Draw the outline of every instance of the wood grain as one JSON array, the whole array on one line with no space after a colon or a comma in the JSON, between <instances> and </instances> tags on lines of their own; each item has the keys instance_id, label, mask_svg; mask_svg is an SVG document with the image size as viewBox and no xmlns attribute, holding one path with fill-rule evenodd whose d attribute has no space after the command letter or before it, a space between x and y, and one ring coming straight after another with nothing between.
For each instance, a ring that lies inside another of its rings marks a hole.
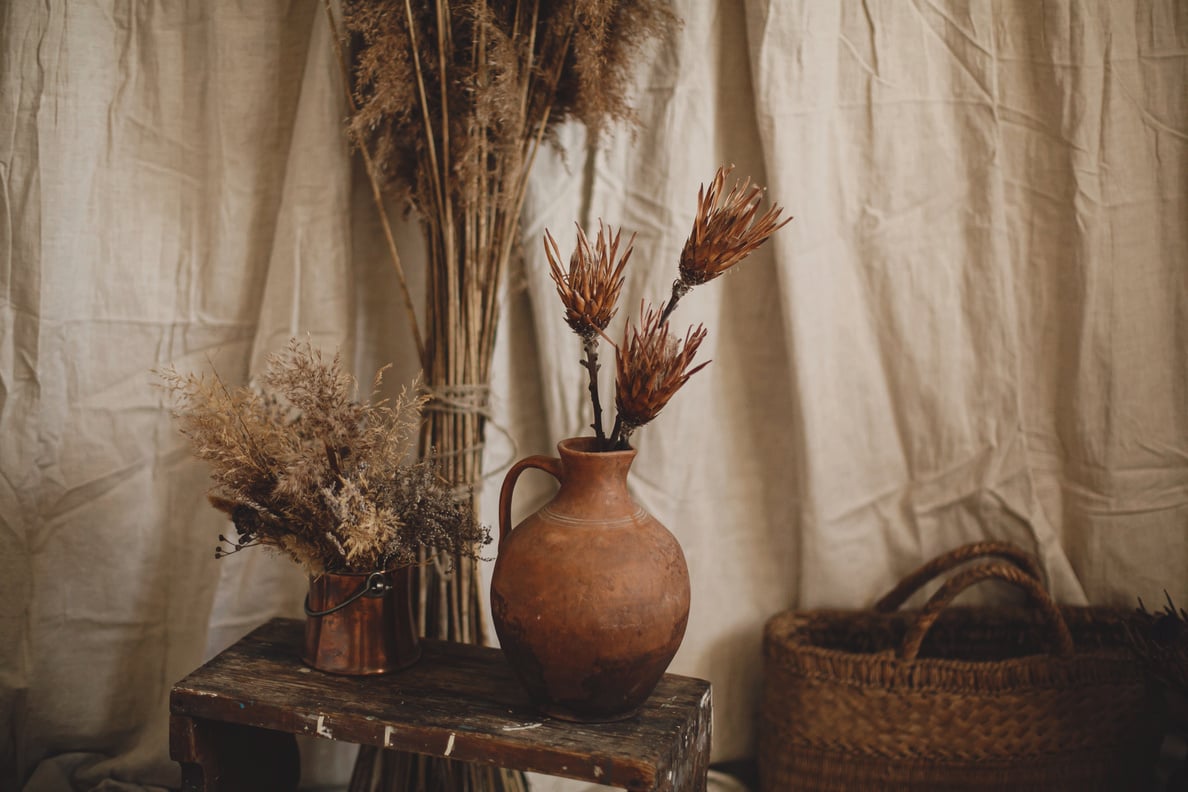
<instances>
[{"instance_id":1,"label":"wood grain","mask_svg":"<svg viewBox=\"0 0 1188 792\"><path fill-rule=\"evenodd\" d=\"M681 792L704 789L710 742L711 698L707 681L667 674L636 716L616 723L580 724L552 720L536 712L498 649L426 640L421 661L405 671L378 677L335 676L308 668L299 661L303 622L276 618L176 684L170 697L176 735L190 734L192 723L216 722L300 734L579 779L627 789ZM218 766L190 740L176 739L173 748L176 761Z\"/></svg>"}]
</instances>

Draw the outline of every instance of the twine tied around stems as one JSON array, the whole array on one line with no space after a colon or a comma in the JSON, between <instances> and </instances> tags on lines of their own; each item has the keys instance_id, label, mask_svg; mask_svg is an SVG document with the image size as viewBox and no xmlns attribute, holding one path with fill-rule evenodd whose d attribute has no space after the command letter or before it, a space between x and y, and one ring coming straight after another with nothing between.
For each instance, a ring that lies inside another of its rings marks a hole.
<instances>
[{"instance_id":1,"label":"twine tied around stems","mask_svg":"<svg viewBox=\"0 0 1188 792\"><path fill-rule=\"evenodd\" d=\"M518 446L515 439L507 427L495 420L490 404L491 387L487 384L464 383L433 386L422 383L421 387L428 399L422 411L459 415L475 415L506 438L511 447L510 458L479 477L455 482L456 493L459 498L470 497L475 484L500 474L518 458ZM436 458L441 459L461 458L471 454L477 455L480 464L475 466L481 469L481 456L486 444L481 438L478 442L462 448L446 451L434 451Z\"/></svg>"}]
</instances>

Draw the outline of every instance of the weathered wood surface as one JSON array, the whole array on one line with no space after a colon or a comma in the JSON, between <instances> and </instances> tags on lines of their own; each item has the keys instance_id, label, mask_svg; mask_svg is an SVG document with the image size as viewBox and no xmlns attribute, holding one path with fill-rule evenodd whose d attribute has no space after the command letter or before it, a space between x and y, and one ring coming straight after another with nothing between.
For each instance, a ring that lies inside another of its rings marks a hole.
<instances>
[{"instance_id":1,"label":"weathered wood surface","mask_svg":"<svg viewBox=\"0 0 1188 792\"><path fill-rule=\"evenodd\" d=\"M711 698L709 684L702 680L667 674L637 715L617 723L579 724L553 720L536 713L499 649L428 640L421 661L409 669L380 677L335 676L307 668L299 659L303 625L299 620L274 619L175 685L171 695L174 758L196 775L195 765L220 766L216 758L205 754L217 750L193 743L193 724L226 723L320 737L578 779L626 789L665 792L703 792L710 747ZM199 748L203 756L189 754Z\"/></svg>"},{"instance_id":2,"label":"weathered wood surface","mask_svg":"<svg viewBox=\"0 0 1188 792\"><path fill-rule=\"evenodd\" d=\"M218 721L197 719L174 714L170 723L170 753L182 766L182 792L199 792L205 790L224 792L295 792L300 778L300 758L294 734Z\"/></svg>"}]
</instances>

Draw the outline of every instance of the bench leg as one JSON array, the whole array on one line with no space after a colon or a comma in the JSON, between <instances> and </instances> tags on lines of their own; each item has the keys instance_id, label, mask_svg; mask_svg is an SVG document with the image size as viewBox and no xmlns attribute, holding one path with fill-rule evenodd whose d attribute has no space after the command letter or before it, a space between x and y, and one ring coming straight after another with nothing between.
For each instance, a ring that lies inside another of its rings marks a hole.
<instances>
[{"instance_id":1,"label":"bench leg","mask_svg":"<svg viewBox=\"0 0 1188 792\"><path fill-rule=\"evenodd\" d=\"M292 734L188 717L174 714L170 722L170 756L182 766L182 792L255 792L265 789L281 792L295 792L300 776L299 754L295 738Z\"/></svg>"},{"instance_id":2,"label":"bench leg","mask_svg":"<svg viewBox=\"0 0 1188 792\"><path fill-rule=\"evenodd\" d=\"M670 778L662 779L656 788L656 792L706 792L711 749L712 713L711 691L706 690L690 728L682 737L682 749L680 757L676 762Z\"/></svg>"}]
</instances>

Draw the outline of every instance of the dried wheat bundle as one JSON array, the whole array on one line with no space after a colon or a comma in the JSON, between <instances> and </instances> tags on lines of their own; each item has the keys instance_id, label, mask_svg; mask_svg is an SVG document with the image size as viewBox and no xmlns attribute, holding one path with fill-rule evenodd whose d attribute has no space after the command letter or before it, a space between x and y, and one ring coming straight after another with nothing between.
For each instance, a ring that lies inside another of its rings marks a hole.
<instances>
[{"instance_id":1,"label":"dried wheat bundle","mask_svg":"<svg viewBox=\"0 0 1188 792\"><path fill-rule=\"evenodd\" d=\"M214 485L208 499L233 520L237 538L221 537L217 557L255 546L271 547L286 554L313 575L328 572L384 570L417 562L419 547L433 547L463 553L489 540L467 503L455 499L451 488L437 473L431 459L407 462L424 398L404 390L393 403L357 400L358 383L341 369L338 354L328 361L307 342L291 341L286 353L270 356L261 391L243 387L229 388L216 373L182 375L172 368L160 373L162 384L176 399L175 417L198 457L209 464ZM382 381L382 370L375 375L373 393Z\"/></svg>"}]
</instances>

